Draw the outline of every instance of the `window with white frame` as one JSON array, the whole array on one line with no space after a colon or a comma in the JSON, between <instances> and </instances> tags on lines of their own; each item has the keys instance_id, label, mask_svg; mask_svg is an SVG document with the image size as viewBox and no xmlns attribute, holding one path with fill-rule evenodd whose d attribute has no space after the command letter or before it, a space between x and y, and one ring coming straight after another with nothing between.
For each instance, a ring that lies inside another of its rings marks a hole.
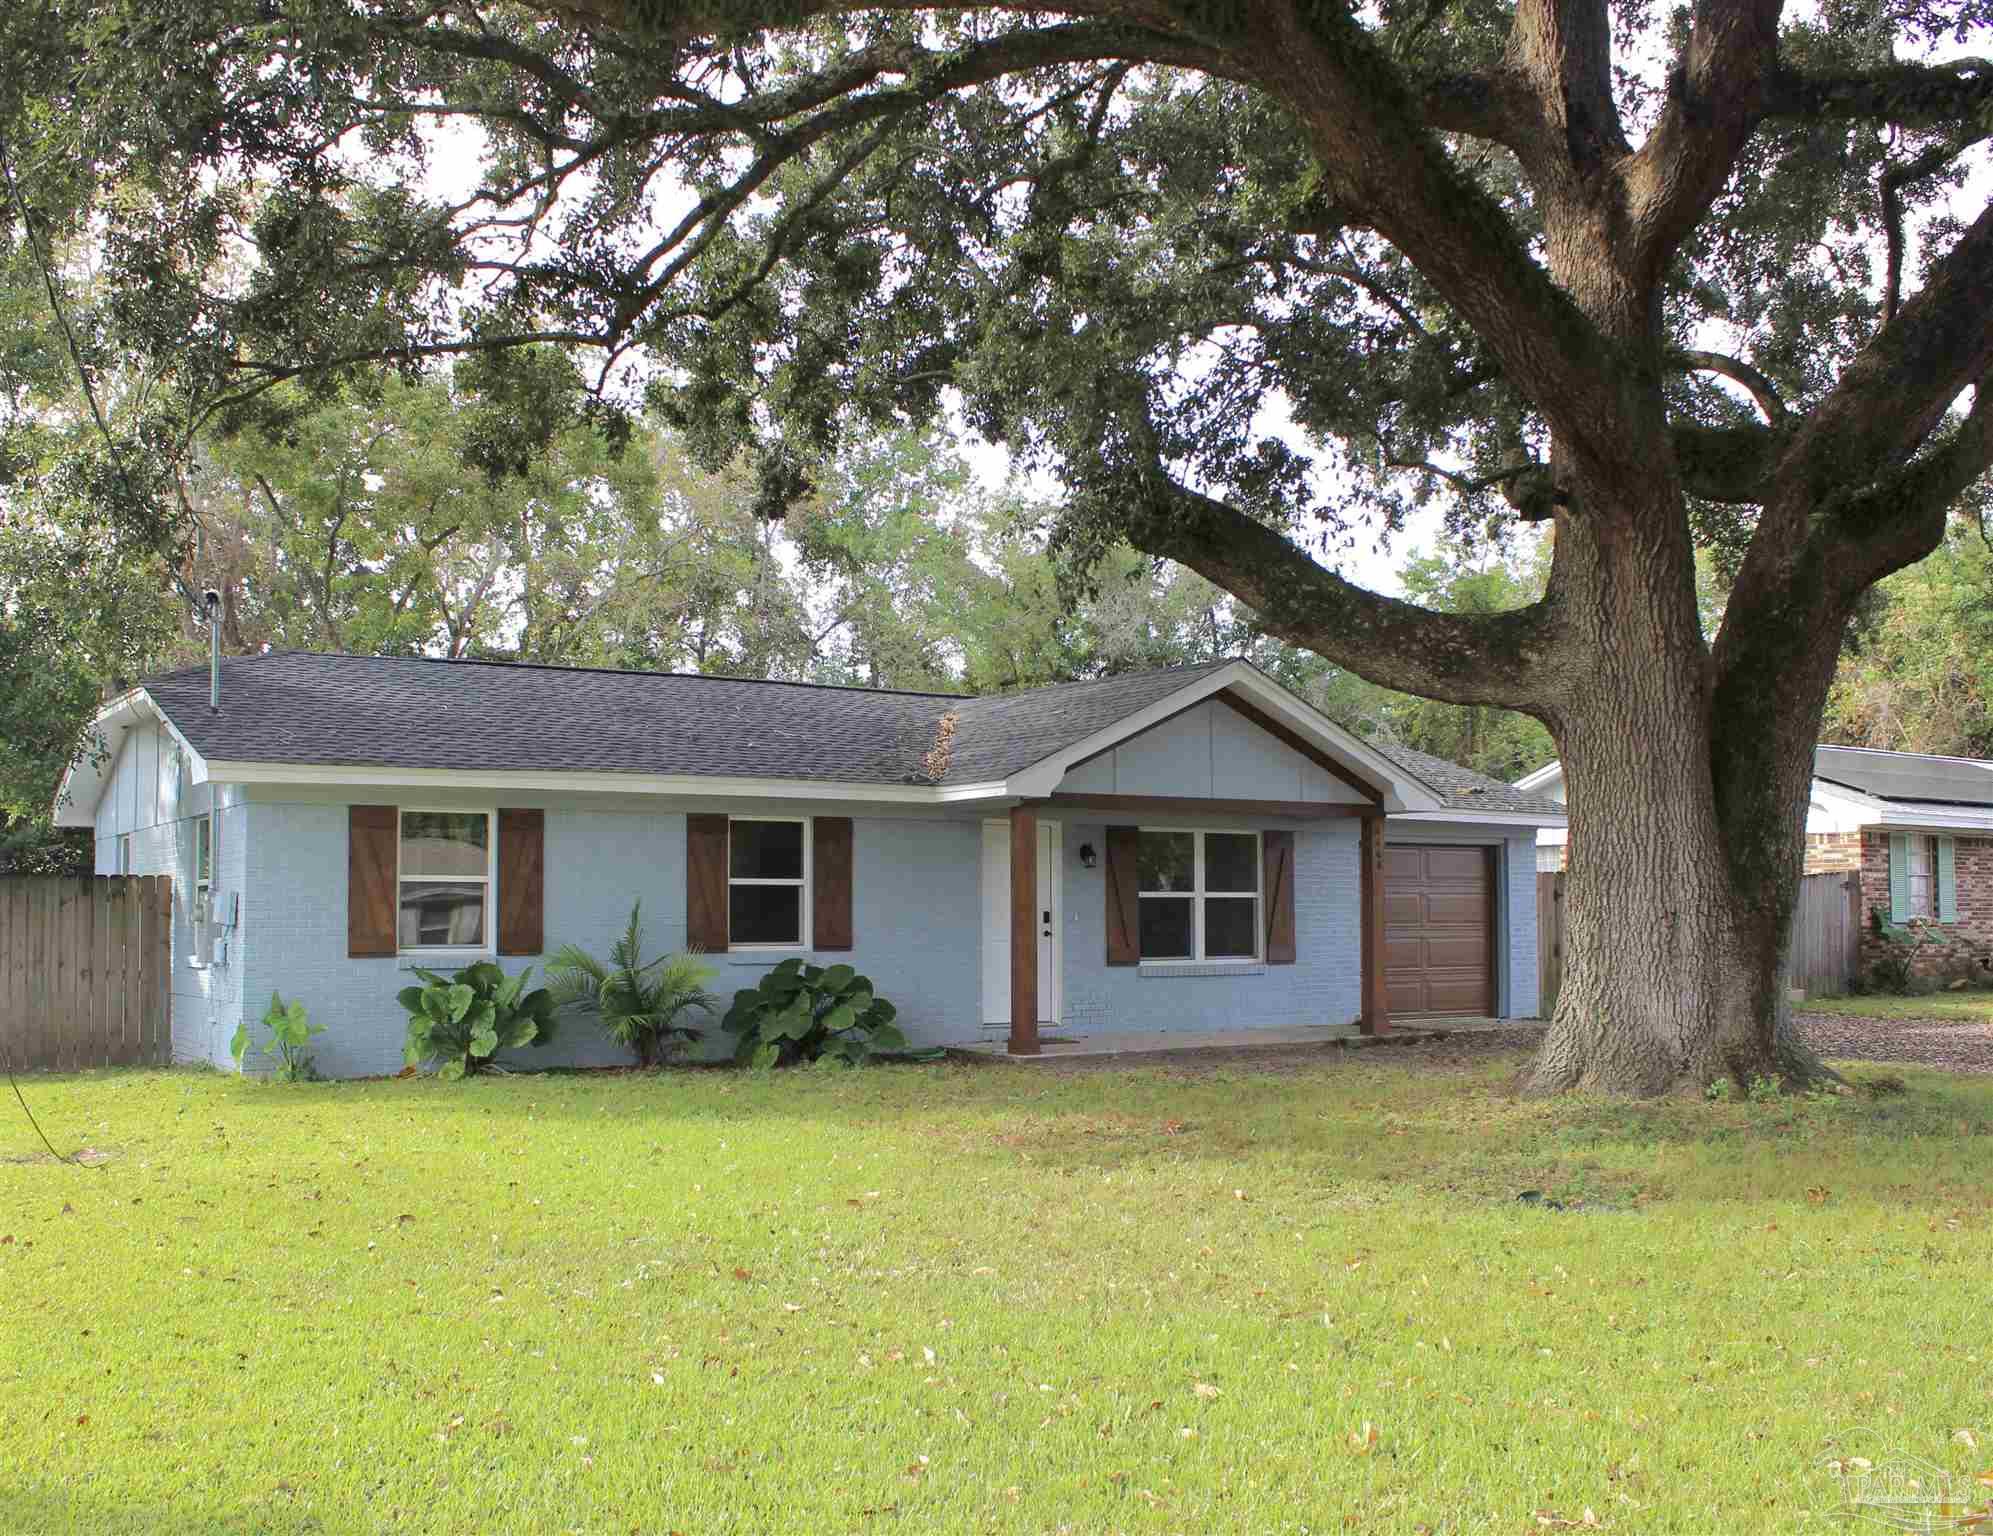
<instances>
[{"instance_id":1,"label":"window with white frame","mask_svg":"<svg viewBox=\"0 0 1993 1536\"><path fill-rule=\"evenodd\" d=\"M211 812L195 818L194 876L197 899L206 899L210 894L213 876L214 850L214 816Z\"/></svg>"},{"instance_id":2,"label":"window with white frame","mask_svg":"<svg viewBox=\"0 0 1993 1536\"><path fill-rule=\"evenodd\" d=\"M730 947L802 947L805 942L807 915L806 885L809 854L809 824L806 819L730 818L728 864L728 935Z\"/></svg>"},{"instance_id":3,"label":"window with white frame","mask_svg":"<svg viewBox=\"0 0 1993 1536\"><path fill-rule=\"evenodd\" d=\"M1250 832L1143 829L1138 833L1139 956L1142 961L1254 960L1259 957L1261 883L1259 834Z\"/></svg>"},{"instance_id":4,"label":"window with white frame","mask_svg":"<svg viewBox=\"0 0 1993 1536\"><path fill-rule=\"evenodd\" d=\"M486 944L493 850L492 817L490 812L404 810L400 813L398 946L403 950L485 948Z\"/></svg>"},{"instance_id":5,"label":"window with white frame","mask_svg":"<svg viewBox=\"0 0 1993 1536\"><path fill-rule=\"evenodd\" d=\"M1930 918L1936 917L1936 841L1934 837L1913 835L1906 839L1908 856L1906 876L1907 916Z\"/></svg>"}]
</instances>

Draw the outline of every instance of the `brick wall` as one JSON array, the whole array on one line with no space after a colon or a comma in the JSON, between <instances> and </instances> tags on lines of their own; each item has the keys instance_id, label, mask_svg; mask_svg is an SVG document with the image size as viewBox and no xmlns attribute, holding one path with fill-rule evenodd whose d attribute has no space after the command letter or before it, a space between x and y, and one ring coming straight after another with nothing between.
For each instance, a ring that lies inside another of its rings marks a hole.
<instances>
[{"instance_id":1,"label":"brick wall","mask_svg":"<svg viewBox=\"0 0 1993 1536\"><path fill-rule=\"evenodd\" d=\"M1956 837L1953 841L1958 920L1948 923L1931 922L1923 927L1930 941L1918 951L1916 972L1946 981L1962 977L1982 981L1993 980L1993 838ZM1861 835L1861 873L1864 921L1861 964L1867 970L1884 946L1867 927L1869 912L1880 909L1886 920L1890 912L1889 871L1890 842L1888 833L1868 828Z\"/></svg>"}]
</instances>

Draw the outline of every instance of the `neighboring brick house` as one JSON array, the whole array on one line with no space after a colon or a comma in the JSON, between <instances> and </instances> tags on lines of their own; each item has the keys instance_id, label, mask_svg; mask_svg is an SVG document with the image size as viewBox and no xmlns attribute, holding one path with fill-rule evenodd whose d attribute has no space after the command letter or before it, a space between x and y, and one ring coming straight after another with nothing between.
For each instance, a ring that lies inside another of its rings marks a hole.
<instances>
[{"instance_id":1,"label":"neighboring brick house","mask_svg":"<svg viewBox=\"0 0 1993 1536\"><path fill-rule=\"evenodd\" d=\"M1917 968L1942 977L1993 980L1993 761L1831 746L1817 748L1808 809L1804 874L1859 872L1863 913L1878 913L1897 925L1917 924L1927 936ZM1554 762L1516 782L1517 789L1563 804L1565 796L1561 766ZM1546 826L1538 833L1538 870L1559 871L1566 865L1567 828ZM1865 932L1862 964L1870 964L1881 940Z\"/></svg>"}]
</instances>

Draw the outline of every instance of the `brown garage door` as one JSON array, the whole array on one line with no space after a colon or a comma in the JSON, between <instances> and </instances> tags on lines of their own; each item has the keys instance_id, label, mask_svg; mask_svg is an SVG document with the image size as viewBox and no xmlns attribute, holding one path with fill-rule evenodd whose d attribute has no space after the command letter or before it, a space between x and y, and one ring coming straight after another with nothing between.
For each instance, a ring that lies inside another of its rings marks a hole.
<instances>
[{"instance_id":1,"label":"brown garage door","mask_svg":"<svg viewBox=\"0 0 1993 1536\"><path fill-rule=\"evenodd\" d=\"M1387 1011L1392 1015L1431 1013L1486 1016L1494 1014L1492 850L1484 847L1387 846L1385 888L1385 954Z\"/></svg>"}]
</instances>

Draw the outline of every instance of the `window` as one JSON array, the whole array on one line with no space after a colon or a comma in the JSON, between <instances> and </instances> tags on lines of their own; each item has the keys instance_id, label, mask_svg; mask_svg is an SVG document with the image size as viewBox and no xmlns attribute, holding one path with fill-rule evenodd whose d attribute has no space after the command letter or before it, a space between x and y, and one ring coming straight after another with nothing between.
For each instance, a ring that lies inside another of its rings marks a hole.
<instances>
[{"instance_id":1,"label":"window","mask_svg":"<svg viewBox=\"0 0 1993 1536\"><path fill-rule=\"evenodd\" d=\"M1907 871L1907 916L1929 918L1936 917L1936 838L1912 835L1906 839L1908 852Z\"/></svg>"},{"instance_id":2,"label":"window","mask_svg":"<svg viewBox=\"0 0 1993 1536\"><path fill-rule=\"evenodd\" d=\"M485 947L493 844L490 812L403 811L400 815L398 945L403 950Z\"/></svg>"},{"instance_id":3,"label":"window","mask_svg":"<svg viewBox=\"0 0 1993 1536\"><path fill-rule=\"evenodd\" d=\"M730 947L800 947L804 944L808 853L808 822L800 819L732 818L729 824L728 900L728 938Z\"/></svg>"},{"instance_id":4,"label":"window","mask_svg":"<svg viewBox=\"0 0 1993 1536\"><path fill-rule=\"evenodd\" d=\"M213 813L197 817L194 824L195 836L194 872L197 899L206 898L210 892L213 875L214 822Z\"/></svg>"},{"instance_id":5,"label":"window","mask_svg":"<svg viewBox=\"0 0 1993 1536\"><path fill-rule=\"evenodd\" d=\"M1139 954L1143 961L1253 960L1259 956L1260 840L1258 833L1142 830L1138 842Z\"/></svg>"}]
</instances>

